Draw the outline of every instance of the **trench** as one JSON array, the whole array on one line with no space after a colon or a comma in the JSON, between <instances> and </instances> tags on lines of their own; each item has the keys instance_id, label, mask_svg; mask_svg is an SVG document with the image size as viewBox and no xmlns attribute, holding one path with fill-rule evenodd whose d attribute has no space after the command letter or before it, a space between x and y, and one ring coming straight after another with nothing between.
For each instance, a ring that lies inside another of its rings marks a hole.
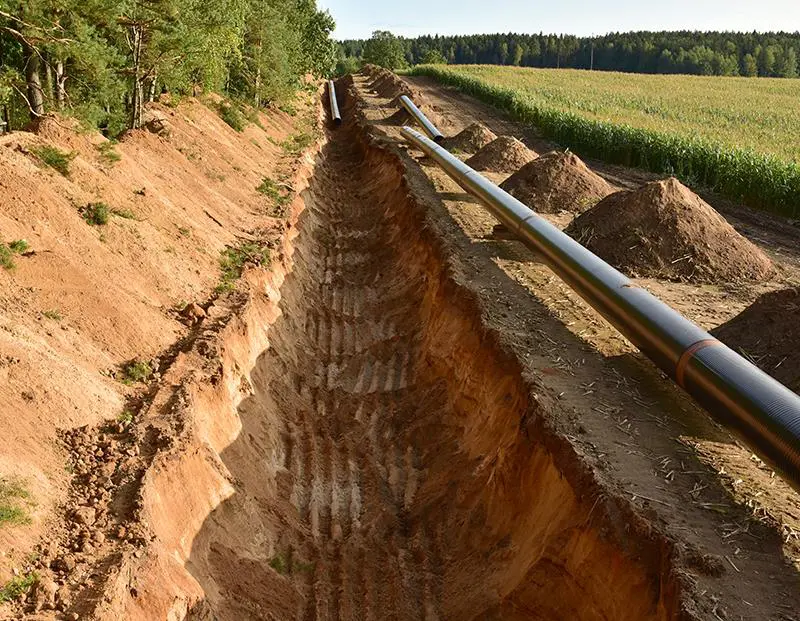
<instances>
[{"instance_id":1,"label":"trench","mask_svg":"<svg viewBox=\"0 0 800 621\"><path fill-rule=\"evenodd\" d=\"M410 191L398 156L369 142L353 121L334 132L319 157L296 228L292 270L281 287L280 314L269 330L269 347L260 355L251 374L252 392L238 407L242 430L220 456L235 482L235 492L212 511L194 538L186 567L203 589L204 601L197 618L302 620L455 619L628 620L679 618L678 591L663 543L648 539L619 507L599 500L600 493L567 444L543 423L547 415L532 397L518 365L482 326L476 302L454 282L440 247L425 222L425 208Z\"/></svg>"}]
</instances>

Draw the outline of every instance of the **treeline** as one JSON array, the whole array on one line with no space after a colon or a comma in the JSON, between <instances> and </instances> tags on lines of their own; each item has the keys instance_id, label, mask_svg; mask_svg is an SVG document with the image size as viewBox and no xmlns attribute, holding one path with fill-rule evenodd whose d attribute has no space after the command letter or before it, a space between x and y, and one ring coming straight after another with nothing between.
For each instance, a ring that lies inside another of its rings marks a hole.
<instances>
[{"instance_id":1,"label":"treeline","mask_svg":"<svg viewBox=\"0 0 800 621\"><path fill-rule=\"evenodd\" d=\"M798 76L798 56L800 52L800 33L646 32L614 33L597 37L578 37L569 35L521 34L510 33L506 34L445 36L423 36L413 39L397 38L403 49L403 59L406 64L413 65L432 60L454 64L488 64L556 68L572 68L644 73L673 73L707 75L778 77L793 78ZM339 43L339 57L362 59L369 40L346 40Z\"/></svg>"},{"instance_id":2,"label":"treeline","mask_svg":"<svg viewBox=\"0 0 800 621\"><path fill-rule=\"evenodd\" d=\"M189 94L214 90L260 105L289 96L306 72L327 76L335 64L336 48L330 36L335 24L328 13L318 10L314 0L0 0L0 111L13 128L54 110L73 115L112 134L141 125L144 105L162 93Z\"/></svg>"}]
</instances>

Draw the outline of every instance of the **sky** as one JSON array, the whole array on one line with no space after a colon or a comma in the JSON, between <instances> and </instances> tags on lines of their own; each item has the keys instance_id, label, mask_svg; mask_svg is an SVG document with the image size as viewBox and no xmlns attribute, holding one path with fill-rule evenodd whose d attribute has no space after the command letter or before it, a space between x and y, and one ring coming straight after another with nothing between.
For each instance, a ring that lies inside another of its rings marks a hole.
<instances>
[{"instance_id":1,"label":"sky","mask_svg":"<svg viewBox=\"0 0 800 621\"><path fill-rule=\"evenodd\" d=\"M319 6L330 11L337 24L335 39L368 38L373 30L389 30L398 35L410 37L426 34L471 34L504 32L577 34L582 36L638 30L800 31L800 0L661 0L657 2L642 0L550 0L546 2L538 0L317 0Z\"/></svg>"}]
</instances>

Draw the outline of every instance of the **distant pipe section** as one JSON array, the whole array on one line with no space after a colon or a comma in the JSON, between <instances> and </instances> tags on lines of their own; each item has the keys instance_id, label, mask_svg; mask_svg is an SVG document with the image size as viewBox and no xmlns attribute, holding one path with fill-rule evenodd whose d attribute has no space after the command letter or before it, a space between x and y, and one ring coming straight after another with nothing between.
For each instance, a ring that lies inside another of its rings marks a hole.
<instances>
[{"instance_id":1,"label":"distant pipe section","mask_svg":"<svg viewBox=\"0 0 800 621\"><path fill-rule=\"evenodd\" d=\"M405 139L433 160L466 191L481 201L495 217L548 264L554 272L711 414L717 420L739 434L752 449L767 461L800 492L800 397L612 267L523 204L455 157L442 147L410 127L400 129Z\"/></svg>"},{"instance_id":2,"label":"distant pipe section","mask_svg":"<svg viewBox=\"0 0 800 621\"><path fill-rule=\"evenodd\" d=\"M433 124L405 94L400 97L400 102L403 107L412 117L430 139L437 143L439 143L445 138Z\"/></svg>"},{"instance_id":3,"label":"distant pipe section","mask_svg":"<svg viewBox=\"0 0 800 621\"><path fill-rule=\"evenodd\" d=\"M342 121L339 109L333 80L329 80L328 85L329 102L331 118L332 122L337 126L341 125Z\"/></svg>"}]
</instances>

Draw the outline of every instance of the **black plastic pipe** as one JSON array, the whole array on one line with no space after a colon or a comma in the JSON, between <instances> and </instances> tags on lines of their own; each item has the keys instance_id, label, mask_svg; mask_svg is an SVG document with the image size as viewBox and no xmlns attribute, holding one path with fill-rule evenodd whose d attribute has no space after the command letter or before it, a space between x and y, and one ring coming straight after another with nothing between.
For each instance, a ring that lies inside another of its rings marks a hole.
<instances>
[{"instance_id":1,"label":"black plastic pipe","mask_svg":"<svg viewBox=\"0 0 800 621\"><path fill-rule=\"evenodd\" d=\"M441 142L445 138L433 124L417 107L406 94L400 97L400 102L403 107L414 119L430 139L437 143Z\"/></svg>"},{"instance_id":2,"label":"black plastic pipe","mask_svg":"<svg viewBox=\"0 0 800 621\"><path fill-rule=\"evenodd\" d=\"M740 435L750 447L767 461L800 492L800 397L692 322L633 282L526 206L472 169L443 148L410 127L400 129L407 141L425 153L465 190L485 204L493 215L547 263L552 270L662 370L670 376L716 419Z\"/></svg>"},{"instance_id":3,"label":"black plastic pipe","mask_svg":"<svg viewBox=\"0 0 800 621\"><path fill-rule=\"evenodd\" d=\"M329 103L332 122L337 126L341 125L342 121L336 96L335 87L333 80L329 80L328 85Z\"/></svg>"}]
</instances>

